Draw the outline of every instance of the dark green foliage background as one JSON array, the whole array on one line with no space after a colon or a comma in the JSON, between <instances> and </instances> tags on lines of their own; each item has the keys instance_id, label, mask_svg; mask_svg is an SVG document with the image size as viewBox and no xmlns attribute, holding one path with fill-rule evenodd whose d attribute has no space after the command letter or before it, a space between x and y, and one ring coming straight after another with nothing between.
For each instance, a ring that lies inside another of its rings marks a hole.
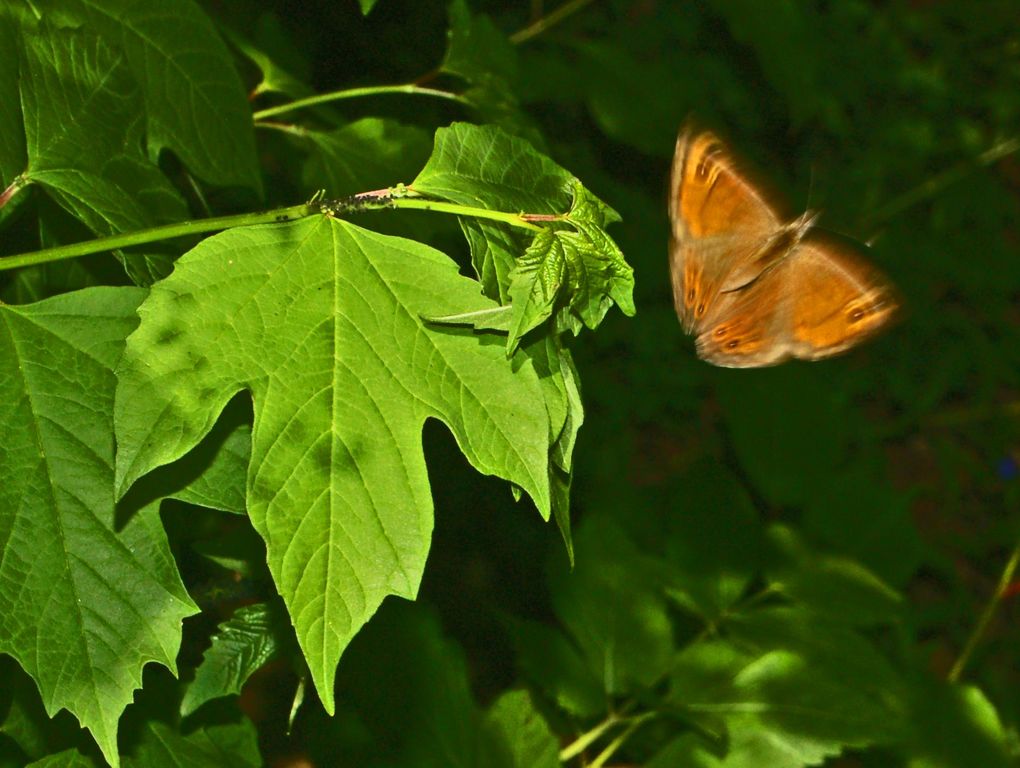
<instances>
[{"instance_id":1,"label":"dark green foliage background","mask_svg":"<svg viewBox=\"0 0 1020 768\"><path fill-rule=\"evenodd\" d=\"M420 598L413 606L390 598L340 661L335 720L308 701L286 734L295 674L280 662L251 683L244 700L267 758L302 755L321 765L440 765L442 749L485 766L481 712L507 688L528 686L562 746L604 717L610 705L660 713L632 734L612 760L625 764L683 765L675 738L697 732L718 756L726 754L725 730L689 710L655 654L671 658L712 628L727 636L726 620L750 600L798 608L784 631L827 641L819 617L836 617L888 665L901 722L887 738L847 739L841 766L1015 765L1020 708L1020 609L1015 596L1005 599L960 681L977 686L996 709L1002 733L972 724L964 692L941 684L971 633L1020 534L1016 465L1020 455L1020 161L1015 153L987 163L981 154L1020 135L1020 15L1015 2L801 2L605 0L591 3L548 32L465 65L497 78L496 98L471 113L453 102L390 95L339 102L325 109L344 120L384 115L428 131L457 119L499 123L529 138L623 216L610 230L635 271L637 316L611 312L598 332L570 341L582 380L587 417L576 448L573 502L577 565L571 575L559 536L499 481L474 474L443 427L430 423L424 438L436 505L436 529ZM822 225L871 243L873 260L895 281L905 305L900 322L879 339L836 360L756 371L718 370L698 361L673 312L667 270L666 180L677 128L691 114L717 128L765 174L793 207L823 210ZM204 6L217 22L242 34L315 91L413 81L436 69L446 45L447 5L417 0L380 0L365 18L354 0L298 3L221 1ZM557 673L543 670L535 646L557 659L555 641L528 634L567 624L584 657L584 606L618 600L633 606L616 614L626 659L609 694L560 666L558 675L577 685L571 707L556 706ZM238 602L219 600L218 572L196 554L196 543L221 533L221 515L176 517L173 501L162 512L186 583L207 613L187 621L180 668L187 679L215 626ZM258 133L268 207L294 204L324 185L282 133ZM424 239L468 264L467 251L454 220L401 212L367 214L356 223ZM179 684L164 670L152 670L121 728L126 750L149 719L174 721L165 692ZM821 558L868 570L904 599L881 602L882 590L855 592L866 580L827 578ZM506 35L528 25L527 3L473 2ZM833 662L818 654L820 669L861 672L860 689L883 685L870 656ZM197 711L203 724L237 718L234 704L222 700ZM408 176L372 178L376 187L410 180L428 155L396 158ZM211 202L224 212L254 207L250 199L219 189ZM789 701L818 697L809 667ZM665 635L644 620L661 613L671 622ZM428 81L429 86L460 87L448 74ZM264 573L243 582L263 597ZM479 719L449 730L473 706ZM350 194L370 187L326 189L329 195Z\"/></svg>"}]
</instances>

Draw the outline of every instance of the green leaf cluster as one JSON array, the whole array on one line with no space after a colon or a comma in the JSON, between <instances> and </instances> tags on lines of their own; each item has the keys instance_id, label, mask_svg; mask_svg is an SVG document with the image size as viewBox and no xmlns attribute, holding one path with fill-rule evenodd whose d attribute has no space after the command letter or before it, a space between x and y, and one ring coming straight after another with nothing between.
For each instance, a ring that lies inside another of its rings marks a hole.
<instances>
[{"instance_id":1,"label":"green leaf cluster","mask_svg":"<svg viewBox=\"0 0 1020 768\"><path fill-rule=\"evenodd\" d=\"M13 0L0 7L0 765L608 766L998 768L1018 761L1017 507L1020 261L1016 259L1020 85L1014 4L792 3L547 0L543 2L352 0L295 4L182 0ZM776 208L824 210L823 224L869 243L868 258L896 284L905 307L898 326L841 359L754 371L716 370L700 362L677 324L669 288L665 181L678 125L694 114L773 180Z\"/></svg>"},{"instance_id":2,"label":"green leaf cluster","mask_svg":"<svg viewBox=\"0 0 1020 768\"><path fill-rule=\"evenodd\" d=\"M575 370L554 326L505 348L499 335L430 324L422 318L500 309L477 281L460 275L454 260L430 246L317 213L295 221L229 229L185 251L117 249L124 275L108 268L75 274L43 261L4 284L2 374L4 451L0 457L3 533L0 645L35 680L47 715L66 709L88 730L107 762L119 764L118 721L142 683L142 666L152 660L176 674L183 618L200 611L190 592L204 602L231 600L230 589L185 587L160 517L161 503L172 500L174 514L206 520L193 544L212 569L229 568L283 597L273 613L243 607L223 625L180 706L180 717L240 690L249 675L280 654L295 658L327 711L334 711L333 683L340 655L388 594L415 598L429 549L433 511L420 434L429 418L446 423L471 465L527 494L544 519L554 513L569 549L569 492L572 448L583 417ZM206 13L186 1L141 9L114 2L53 8L11 7L0 14L4 37L17 53L4 98L11 138L3 148L4 206L32 205L40 246L61 244L85 229L99 235L121 234L182 221L191 206L211 205L216 185L251 200L264 193L248 111L232 57ZM425 130L378 117L344 122L325 112L301 134L305 178L353 192L398 182L424 161ZM508 204L499 186L526 187L548 167L559 177L573 178L530 146L496 128L457 124L438 133L437 146L420 177L449 178L445 192L427 199L465 201L495 163L521 163L474 202L482 215ZM127 761L157 764L170 757L203 763L239 735L171 737L156 723L127 752ZM231 33L241 52L269 70L261 94L299 94L305 89L254 45ZM215 511L246 515L257 535L211 536ZM586 259L612 258L630 276L619 250L589 216L598 244L587 248ZM585 301L605 304L610 287L578 277L569 288ZM559 185L552 196L535 195L536 211L569 210ZM12 216L3 222L20 239L32 232ZM254 401L250 417L236 396L243 391ZM45 749L13 737L27 754ZM459 42L446 60L458 61Z\"/></svg>"}]
</instances>

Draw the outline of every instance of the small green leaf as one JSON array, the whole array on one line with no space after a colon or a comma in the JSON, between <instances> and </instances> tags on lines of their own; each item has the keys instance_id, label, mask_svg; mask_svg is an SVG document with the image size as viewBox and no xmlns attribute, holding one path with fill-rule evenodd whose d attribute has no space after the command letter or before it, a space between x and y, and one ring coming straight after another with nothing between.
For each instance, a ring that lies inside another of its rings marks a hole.
<instances>
[{"instance_id":1,"label":"small green leaf","mask_svg":"<svg viewBox=\"0 0 1020 768\"><path fill-rule=\"evenodd\" d=\"M566 411L562 428L555 440L550 456L550 478L552 511L565 544L570 565L574 566L574 551L571 531L570 510L570 492L573 468L572 456L578 433L584 421L584 411L580 389L580 378L569 350L564 347L555 336L551 336L545 341L553 359L552 375L542 376L541 380L547 389L552 387L557 390L556 394L566 403ZM547 395L547 402L554 401L554 395Z\"/></svg>"},{"instance_id":2,"label":"small green leaf","mask_svg":"<svg viewBox=\"0 0 1020 768\"><path fill-rule=\"evenodd\" d=\"M452 202L494 210L548 214L562 213L569 208L571 174L539 152L527 141L492 126L480 126L467 123L456 123L436 131L433 151L426 164L411 185L418 192Z\"/></svg>"},{"instance_id":3,"label":"small green leaf","mask_svg":"<svg viewBox=\"0 0 1020 768\"><path fill-rule=\"evenodd\" d=\"M222 535L196 541L192 548L199 554L223 568L245 577L267 582L270 578L266 565L265 543L251 527L239 527L230 529Z\"/></svg>"},{"instance_id":4,"label":"small green leaf","mask_svg":"<svg viewBox=\"0 0 1020 768\"><path fill-rule=\"evenodd\" d=\"M701 720L710 733L725 728L729 745L724 764L748 768L764 765L791 768L814 765L849 748L892 743L906 734L907 713L904 682L866 639L843 626L817 620L809 611L782 607L734 615L727 623L727 639L697 641L676 657L671 675L672 699L682 710Z\"/></svg>"},{"instance_id":5,"label":"small green leaf","mask_svg":"<svg viewBox=\"0 0 1020 768\"><path fill-rule=\"evenodd\" d=\"M89 757L76 750L70 749L48 756L28 764L27 768L102 768L101 761Z\"/></svg>"},{"instance_id":6,"label":"small green leaf","mask_svg":"<svg viewBox=\"0 0 1020 768\"><path fill-rule=\"evenodd\" d=\"M573 223L578 224L584 223L600 228L621 220L620 215L612 208L585 188L578 180L572 178L571 183L572 202L567 219Z\"/></svg>"},{"instance_id":7,"label":"small green leaf","mask_svg":"<svg viewBox=\"0 0 1020 768\"><path fill-rule=\"evenodd\" d=\"M599 676L592 671L576 646L559 630L541 623L518 619L509 624L509 634L513 641L518 663L526 680L540 690L565 711L579 718L593 718L606 710L606 699Z\"/></svg>"},{"instance_id":8,"label":"small green leaf","mask_svg":"<svg viewBox=\"0 0 1020 768\"><path fill-rule=\"evenodd\" d=\"M658 681L667 671L674 648L671 622L656 564L637 549L617 525L604 517L588 517L576 535L576 568L571 572L561 558L554 558L549 569L549 581L554 608L560 620L577 644L592 674L600 681L604 692L611 696L633 693Z\"/></svg>"},{"instance_id":9,"label":"small green leaf","mask_svg":"<svg viewBox=\"0 0 1020 768\"><path fill-rule=\"evenodd\" d=\"M544 227L534 236L514 232L509 226L486 223L463 224L471 246L473 263L487 295L514 306L507 342L508 355L512 353L522 336L562 309L557 328L596 327L614 302L628 315L634 314L632 270L603 228L619 216L569 174L523 140L494 128L456 124L437 131L433 154L412 185L414 191L454 202L494 210L564 215L565 224Z\"/></svg>"},{"instance_id":10,"label":"small green leaf","mask_svg":"<svg viewBox=\"0 0 1020 768\"><path fill-rule=\"evenodd\" d=\"M572 180L573 202L567 220L576 230L545 228L539 232L509 274L513 312L507 343L508 354L512 354L521 337L547 320L558 309L563 309L556 325L562 329L570 328L577 332L578 320L590 329L597 328L614 301L628 317L636 313L633 301L633 271L623 258L623 254L602 228L608 221L619 220L614 211L592 195L576 180Z\"/></svg>"},{"instance_id":11,"label":"small green leaf","mask_svg":"<svg viewBox=\"0 0 1020 768\"><path fill-rule=\"evenodd\" d=\"M245 719L239 724L211 726L184 735L159 722L150 721L142 732L141 741L135 754L124 760L125 768L178 768L185 766L196 768L257 768L264 764L260 755L256 730L251 721Z\"/></svg>"},{"instance_id":12,"label":"small green leaf","mask_svg":"<svg viewBox=\"0 0 1020 768\"><path fill-rule=\"evenodd\" d=\"M245 496L245 479L251 451L251 427L248 423L222 425L219 421L209 437L214 439L208 447L197 456L187 456L182 461L193 460L195 476L184 487L169 493L167 497L199 506L242 515L246 513ZM229 429L225 435L221 427ZM200 447L204 447L209 438Z\"/></svg>"},{"instance_id":13,"label":"small green leaf","mask_svg":"<svg viewBox=\"0 0 1020 768\"><path fill-rule=\"evenodd\" d=\"M485 723L489 730L502 741L509 756L508 768L560 768L558 744L545 721L535 709L529 693L522 690L505 693L491 706L487 714Z\"/></svg>"},{"instance_id":14,"label":"small green leaf","mask_svg":"<svg viewBox=\"0 0 1020 768\"><path fill-rule=\"evenodd\" d=\"M521 338L552 316L558 298L567 278L568 244L551 229L545 228L535 236L531 244L517 261L510 274L509 296L512 302L512 313L506 345L508 357L513 354ZM572 253L575 260L580 262L580 257L576 253Z\"/></svg>"},{"instance_id":15,"label":"small green leaf","mask_svg":"<svg viewBox=\"0 0 1020 768\"><path fill-rule=\"evenodd\" d=\"M908 768L968 768L972 766L984 768L1005 768L1016 765L1016 735L1012 728L1005 729L995 708L982 691L973 686L958 686L931 679L927 672L920 672L911 679L911 731L905 751L909 757Z\"/></svg>"},{"instance_id":16,"label":"small green leaf","mask_svg":"<svg viewBox=\"0 0 1020 768\"><path fill-rule=\"evenodd\" d=\"M164 499L173 499L198 506L240 515L246 515L246 478L251 448L251 410L244 403L234 401L201 443L181 459L160 468L147 476L144 483L139 483L119 503L120 514L133 514L137 510L155 504L154 513Z\"/></svg>"},{"instance_id":17,"label":"small green leaf","mask_svg":"<svg viewBox=\"0 0 1020 768\"><path fill-rule=\"evenodd\" d=\"M222 30L230 43L257 67L263 78L252 91L253 95L272 93L282 95L294 100L311 95L313 92L310 86L278 64L273 57L235 30L227 28ZM266 17L262 20L270 19L275 20L275 17ZM277 25L272 28L277 31Z\"/></svg>"},{"instance_id":18,"label":"small green leaf","mask_svg":"<svg viewBox=\"0 0 1020 768\"><path fill-rule=\"evenodd\" d=\"M900 595L863 566L853 560L811 552L796 536L792 530L784 526L777 525L769 528L768 537L771 552L766 572L771 588L787 596L821 616L849 624L866 625L892 621L900 618L903 600Z\"/></svg>"},{"instance_id":19,"label":"small green leaf","mask_svg":"<svg viewBox=\"0 0 1020 768\"><path fill-rule=\"evenodd\" d=\"M501 739L485 730L483 717L472 697L464 651L445 634L436 616L422 605L389 600L351 646L349 661L346 657L338 673L337 690L341 714L351 714L368 727L370 733L364 755L350 755L350 765L381 764L396 766L505 766Z\"/></svg>"},{"instance_id":20,"label":"small green leaf","mask_svg":"<svg viewBox=\"0 0 1020 768\"><path fill-rule=\"evenodd\" d=\"M505 34L499 30L487 15L471 13L465 0L453 0L449 6L449 21L447 50L439 71L459 78L470 85L462 95L473 109L481 122L494 124L534 142L541 142L541 135L527 114L520 109L518 96L517 51Z\"/></svg>"},{"instance_id":21,"label":"small green leaf","mask_svg":"<svg viewBox=\"0 0 1020 768\"><path fill-rule=\"evenodd\" d=\"M212 639L212 645L205 653L193 680L186 691L180 707L181 714L187 716L209 700L238 693L251 675L280 654L290 638L290 623L281 604L259 603L241 607L227 620L220 624Z\"/></svg>"}]
</instances>

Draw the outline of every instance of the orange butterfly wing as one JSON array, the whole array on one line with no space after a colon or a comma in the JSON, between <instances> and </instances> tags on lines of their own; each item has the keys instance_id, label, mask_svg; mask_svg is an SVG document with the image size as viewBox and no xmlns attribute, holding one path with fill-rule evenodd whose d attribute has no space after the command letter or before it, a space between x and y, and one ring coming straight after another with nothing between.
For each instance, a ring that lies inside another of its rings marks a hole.
<instances>
[{"instance_id":1,"label":"orange butterfly wing","mask_svg":"<svg viewBox=\"0 0 1020 768\"><path fill-rule=\"evenodd\" d=\"M756 367L776 364L790 358L813 360L835 355L873 335L894 317L898 304L888 283L861 255L864 248L812 228L809 214L784 223L760 190L737 167L722 142L711 133L695 133L688 129L679 136L671 176L670 216L672 225L670 261L675 307L686 332L697 334L697 354L708 362L726 367Z\"/></svg>"},{"instance_id":2,"label":"orange butterfly wing","mask_svg":"<svg viewBox=\"0 0 1020 768\"><path fill-rule=\"evenodd\" d=\"M758 367L776 364L791 358L815 360L836 355L865 340L883 328L895 315L898 305L893 289L858 253L858 247L835 236L813 230L778 263L745 288L725 294L697 340L698 355L712 364L727 367Z\"/></svg>"},{"instance_id":3,"label":"orange butterfly wing","mask_svg":"<svg viewBox=\"0 0 1020 768\"><path fill-rule=\"evenodd\" d=\"M729 285L752 280L761 269L753 264L754 251L781 228L779 217L737 167L718 138L707 132L696 134L689 128L678 136L671 176L670 216L672 225L670 256L675 307L686 331L694 331L722 290Z\"/></svg>"}]
</instances>

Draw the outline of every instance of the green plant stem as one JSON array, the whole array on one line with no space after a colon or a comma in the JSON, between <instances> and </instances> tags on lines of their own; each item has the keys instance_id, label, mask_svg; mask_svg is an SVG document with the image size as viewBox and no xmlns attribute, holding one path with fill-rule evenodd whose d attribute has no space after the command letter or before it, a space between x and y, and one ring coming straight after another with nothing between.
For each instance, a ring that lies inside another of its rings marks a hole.
<instances>
[{"instance_id":1,"label":"green plant stem","mask_svg":"<svg viewBox=\"0 0 1020 768\"><path fill-rule=\"evenodd\" d=\"M290 711L288 717L286 733L288 737L291 735L296 716L305 698L306 692L307 679L307 674L301 674L299 678L298 683L291 705Z\"/></svg>"},{"instance_id":2,"label":"green plant stem","mask_svg":"<svg viewBox=\"0 0 1020 768\"><path fill-rule=\"evenodd\" d=\"M285 123L273 121L261 121L255 124L256 129L264 129L275 130L301 138L305 137L309 134L309 130L303 126L289 123Z\"/></svg>"},{"instance_id":3,"label":"green plant stem","mask_svg":"<svg viewBox=\"0 0 1020 768\"><path fill-rule=\"evenodd\" d=\"M580 754L606 732L620 722L619 718L615 713L611 713L601 722L581 735L561 750L559 754L559 758L561 762L565 762L575 757Z\"/></svg>"},{"instance_id":4,"label":"green plant stem","mask_svg":"<svg viewBox=\"0 0 1020 768\"><path fill-rule=\"evenodd\" d=\"M531 223L525 218L526 214L521 214L490 210L450 203L412 198L405 198L392 201L395 208L430 210L491 220L506 223L516 227L527 229L539 232L542 228Z\"/></svg>"},{"instance_id":5,"label":"green plant stem","mask_svg":"<svg viewBox=\"0 0 1020 768\"><path fill-rule=\"evenodd\" d=\"M643 723L655 716L655 713L648 712L630 719L627 728L617 735L590 764L590 768L601 768L612 756L630 737Z\"/></svg>"},{"instance_id":6,"label":"green plant stem","mask_svg":"<svg viewBox=\"0 0 1020 768\"><path fill-rule=\"evenodd\" d=\"M997 609L1013 581L1020 559L1020 541L1018 541L1013 550L1002 572L996 589L967 640L960 655L949 672L948 681L954 683L959 680L979 643L984 636Z\"/></svg>"},{"instance_id":7,"label":"green plant stem","mask_svg":"<svg viewBox=\"0 0 1020 768\"><path fill-rule=\"evenodd\" d=\"M536 20L524 28L510 36L510 41L515 44L519 44L539 35L589 4L594 0L569 0L547 15Z\"/></svg>"},{"instance_id":8,"label":"green plant stem","mask_svg":"<svg viewBox=\"0 0 1020 768\"><path fill-rule=\"evenodd\" d=\"M305 204L263 212L211 218L179 223L21 254L0 258L0 271L62 260L184 236L255 224L278 223L321 213L333 216L340 216L367 211L399 208L429 210L502 222L517 227L539 232L541 228L527 220L528 214L497 211L426 199L403 187L354 195L349 198Z\"/></svg>"},{"instance_id":9,"label":"green plant stem","mask_svg":"<svg viewBox=\"0 0 1020 768\"><path fill-rule=\"evenodd\" d=\"M921 184L896 198L873 215L865 219L864 224L865 228L873 228L900 214L904 211L928 198L933 197L947 187L963 179L976 169L989 166L1001 159L1020 150L1020 138L1015 137L999 143L972 159L958 164L938 174Z\"/></svg>"},{"instance_id":10,"label":"green plant stem","mask_svg":"<svg viewBox=\"0 0 1020 768\"><path fill-rule=\"evenodd\" d=\"M322 202L321 207L324 212L337 216L352 212L398 208L428 210L497 221L509 224L516 227L537 231L542 229L528 220L528 214L496 211L440 201L432 200L417 196L412 192L397 192L393 190L379 190L378 192L366 193L348 198Z\"/></svg>"},{"instance_id":11,"label":"green plant stem","mask_svg":"<svg viewBox=\"0 0 1020 768\"><path fill-rule=\"evenodd\" d=\"M0 257L0 271L69 259L100 252L140 245L189 235L193 235L242 226L286 221L318 213L320 207L311 203L268 211L210 218L178 223L71 244L13 256Z\"/></svg>"},{"instance_id":12,"label":"green plant stem","mask_svg":"<svg viewBox=\"0 0 1020 768\"><path fill-rule=\"evenodd\" d=\"M400 85L374 86L348 89L315 95L276 106L257 111L253 115L254 121L260 121L270 117L304 108L346 99L387 94L413 94L430 96L454 101L467 104L467 100L462 95L443 90L428 88L413 84L402 84Z\"/></svg>"}]
</instances>

